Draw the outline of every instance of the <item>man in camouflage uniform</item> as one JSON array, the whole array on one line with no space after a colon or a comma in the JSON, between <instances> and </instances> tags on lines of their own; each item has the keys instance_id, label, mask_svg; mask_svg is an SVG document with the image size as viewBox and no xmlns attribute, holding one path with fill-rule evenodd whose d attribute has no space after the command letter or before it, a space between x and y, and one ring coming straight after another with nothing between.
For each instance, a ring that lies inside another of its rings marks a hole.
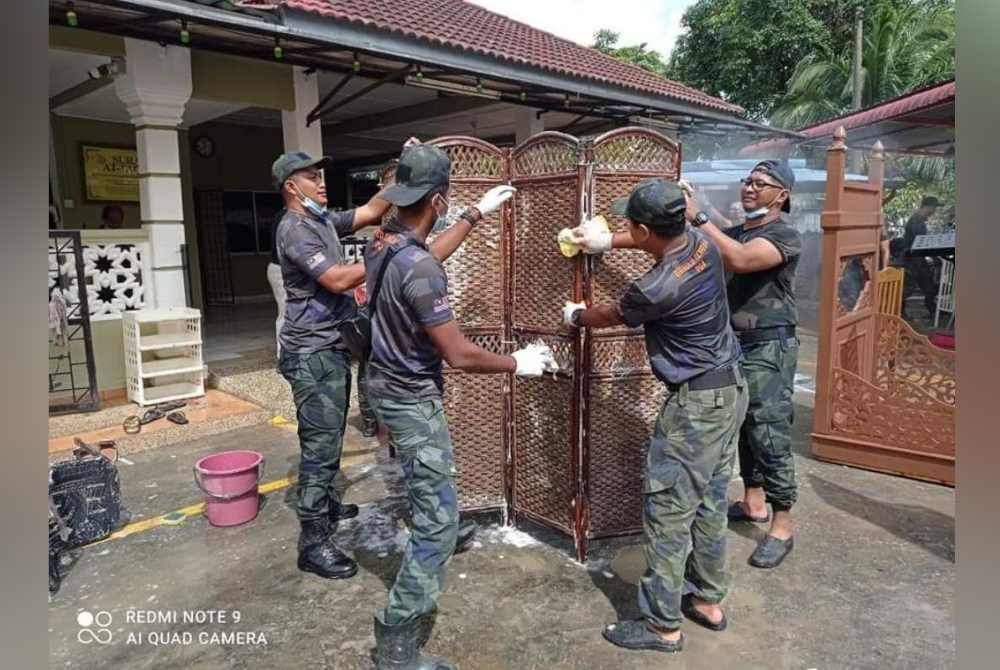
<instances>
[{"instance_id":1,"label":"man in camouflage uniform","mask_svg":"<svg viewBox=\"0 0 1000 670\"><path fill-rule=\"evenodd\" d=\"M653 178L638 184L629 197L612 203L611 213L628 217L630 230L612 235L587 223L573 231L574 239L590 253L621 247L641 248L656 258L656 266L632 283L619 303L586 308L582 303L566 303L563 320L567 325L600 328L625 325L644 328L646 346L653 372L667 387L668 395L656 421L648 451L643 491L644 549L648 567L641 579L637 603L644 618L607 625L604 638L621 647L675 652L683 649L682 613L697 624L721 632L727 624L720 604L727 592L726 552L727 490L736 457L739 428L747 408L747 393L739 365L740 349L730 325L722 257L707 237L685 225L685 196L675 183ZM684 596L685 580L693 590Z\"/></svg>"},{"instance_id":2,"label":"man in camouflage uniform","mask_svg":"<svg viewBox=\"0 0 1000 670\"><path fill-rule=\"evenodd\" d=\"M762 568L775 568L794 547L791 509L798 497L791 441L794 382L798 354L797 319L794 279L801 248L801 234L781 216L790 211L790 195L796 179L788 164L770 160L759 163L742 183L741 202L746 212L746 222L721 232L698 207L694 197L689 200L688 215L717 245L731 275L727 287L733 327L742 345L744 371L750 391L749 409L739 437L740 469L745 489L744 499L730 505L729 516L733 522L768 522L767 502L774 512L769 532L748 559L751 565Z\"/></svg>"},{"instance_id":3,"label":"man in camouflage uniform","mask_svg":"<svg viewBox=\"0 0 1000 670\"><path fill-rule=\"evenodd\" d=\"M346 264L340 238L367 225L377 223L390 204L377 196L364 206L343 212L328 212L323 170L330 158L314 159L303 152L281 154L272 166L272 175L287 208L275 232L275 246L287 299L280 339L279 371L290 384L296 407L301 455L299 468L297 513L301 524L298 568L328 578L346 578L356 574L357 564L333 545L332 536L338 521L358 515L357 505L341 504L333 483L340 466L343 436L347 417L351 379L350 355L337 330L338 323L354 315L355 305L349 291L364 281L364 266Z\"/></svg>"},{"instance_id":4,"label":"man in camouflage uniform","mask_svg":"<svg viewBox=\"0 0 1000 670\"><path fill-rule=\"evenodd\" d=\"M448 300L447 279L442 264L481 219L498 209L514 193L511 186L498 186L486 193L476 206L465 211L428 246L425 240L437 221L447 215L451 161L440 148L418 144L403 151L396 169L395 182L382 196L399 208L398 217L384 225L366 251L368 301L374 306L368 387L371 401L380 423L387 431L403 473L410 510L410 538L386 607L375 615L376 656L378 669L423 670L452 668L446 661L419 653L422 624L435 607L442 588L446 565L454 550L460 526L452 445L442 402L442 357L454 368L483 373L514 372L521 375L539 375L552 360L550 351L522 350L508 356L493 354L467 341L458 327Z\"/></svg>"}]
</instances>

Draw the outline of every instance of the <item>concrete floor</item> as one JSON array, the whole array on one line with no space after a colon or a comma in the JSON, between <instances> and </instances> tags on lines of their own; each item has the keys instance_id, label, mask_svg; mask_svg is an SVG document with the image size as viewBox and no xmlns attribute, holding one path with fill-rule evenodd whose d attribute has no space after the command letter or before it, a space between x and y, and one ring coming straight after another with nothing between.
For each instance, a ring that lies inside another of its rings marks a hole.
<instances>
[{"instance_id":1,"label":"concrete floor","mask_svg":"<svg viewBox=\"0 0 1000 670\"><path fill-rule=\"evenodd\" d=\"M948 668L954 665L954 493L952 489L815 461L807 455L812 399L807 382L796 396L796 447L800 496L796 550L775 572L762 572L745 563L764 528L735 524L728 535L733 587L725 604L731 626L721 634L686 624L687 648L679 655L624 651L607 644L599 634L604 623L636 615L635 584L645 565L638 537L593 543L586 565L574 561L571 543L558 534L525 522L516 530L497 525L497 519L485 515L477 547L454 558L427 649L453 660L464 670L484 669L763 668ZM376 441L361 438L354 413L345 439L344 498L363 507L358 519L340 525L339 544L357 558L362 570L348 581L327 581L298 571L295 566L297 529L290 487L268 494L257 520L239 528L213 528L199 515L175 526L163 526L82 549L50 606L50 659L52 668L371 668L372 612L383 604L407 537L399 470ZM142 520L176 510L201 500L191 478L191 464L205 453L236 448L258 449L267 458L266 482L295 473L298 446L292 427L262 423L133 453L121 468L124 504ZM222 374L220 385L254 399L267 376L260 406L284 402L272 368L262 360L256 367L247 360ZM129 622L129 610L182 615L186 611L226 610L230 622L217 624ZM79 614L110 612L111 644L83 644ZM802 349L802 374L811 378L814 341L806 335ZM211 644L211 633L256 633L232 645ZM154 645L150 632L167 638Z\"/></svg>"}]
</instances>

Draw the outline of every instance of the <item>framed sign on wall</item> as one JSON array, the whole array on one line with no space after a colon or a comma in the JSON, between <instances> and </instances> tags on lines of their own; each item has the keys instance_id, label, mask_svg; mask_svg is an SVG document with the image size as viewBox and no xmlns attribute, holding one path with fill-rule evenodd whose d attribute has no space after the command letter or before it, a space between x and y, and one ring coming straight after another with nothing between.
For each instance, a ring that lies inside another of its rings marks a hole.
<instances>
[{"instance_id":1,"label":"framed sign on wall","mask_svg":"<svg viewBox=\"0 0 1000 670\"><path fill-rule=\"evenodd\" d=\"M139 186L136 149L127 147L81 145L86 199L93 201L139 202Z\"/></svg>"}]
</instances>

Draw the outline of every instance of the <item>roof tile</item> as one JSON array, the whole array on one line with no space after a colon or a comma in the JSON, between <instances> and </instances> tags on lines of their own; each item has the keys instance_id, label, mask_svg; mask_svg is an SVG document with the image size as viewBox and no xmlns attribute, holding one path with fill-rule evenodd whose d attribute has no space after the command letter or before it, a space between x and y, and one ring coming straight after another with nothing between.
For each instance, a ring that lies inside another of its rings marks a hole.
<instances>
[{"instance_id":1,"label":"roof tile","mask_svg":"<svg viewBox=\"0 0 1000 670\"><path fill-rule=\"evenodd\" d=\"M368 27L554 72L619 86L649 94L655 94L714 110L737 114L742 113L742 108L610 56L461 0L284 0L285 7Z\"/></svg>"}]
</instances>

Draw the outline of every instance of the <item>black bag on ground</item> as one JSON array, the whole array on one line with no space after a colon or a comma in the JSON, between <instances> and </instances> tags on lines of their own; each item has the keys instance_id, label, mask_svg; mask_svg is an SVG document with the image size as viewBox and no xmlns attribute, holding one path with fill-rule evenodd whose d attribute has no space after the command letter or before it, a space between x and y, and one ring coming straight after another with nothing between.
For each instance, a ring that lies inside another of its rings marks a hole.
<instances>
[{"instance_id":1,"label":"black bag on ground","mask_svg":"<svg viewBox=\"0 0 1000 670\"><path fill-rule=\"evenodd\" d=\"M359 359L367 360L371 352L371 340L372 334L371 319L374 314L377 297L380 290L385 272L395 255L404 248L414 243L411 239L407 238L406 242L398 248L390 248L387 252L377 276L372 295L368 297L367 304L357 308L355 316L340 323L337 327L343 341L353 355Z\"/></svg>"},{"instance_id":2,"label":"black bag on ground","mask_svg":"<svg viewBox=\"0 0 1000 670\"><path fill-rule=\"evenodd\" d=\"M50 465L49 494L58 515L69 529L69 536L56 542L59 550L70 549L105 538L127 521L127 513L123 513L119 475L116 463L118 459L117 449L113 441L100 442L95 448L76 437L73 457ZM106 449L114 452L114 460L103 454ZM53 544L50 540L50 554Z\"/></svg>"}]
</instances>

